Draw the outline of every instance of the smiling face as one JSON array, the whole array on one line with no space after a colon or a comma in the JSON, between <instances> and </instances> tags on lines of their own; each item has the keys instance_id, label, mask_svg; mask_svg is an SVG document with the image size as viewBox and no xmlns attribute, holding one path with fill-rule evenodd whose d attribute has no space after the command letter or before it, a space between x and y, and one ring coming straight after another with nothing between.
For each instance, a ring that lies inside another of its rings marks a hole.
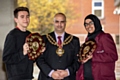
<instances>
[{"instance_id":1,"label":"smiling face","mask_svg":"<svg viewBox=\"0 0 120 80\"><path fill-rule=\"evenodd\" d=\"M30 20L29 15L27 11L20 11L19 10L18 15L15 19L14 17L16 24L17 22L17 27L21 29L21 30L26 29L29 24Z\"/></svg>"},{"instance_id":2,"label":"smiling face","mask_svg":"<svg viewBox=\"0 0 120 80\"><path fill-rule=\"evenodd\" d=\"M85 28L88 33L93 33L95 30L94 22L90 19L86 19L84 24Z\"/></svg>"},{"instance_id":3,"label":"smiling face","mask_svg":"<svg viewBox=\"0 0 120 80\"><path fill-rule=\"evenodd\" d=\"M59 14L54 17L54 21L53 25L54 23L54 28L56 33L63 33L65 30L66 23L66 19L63 15Z\"/></svg>"}]
</instances>

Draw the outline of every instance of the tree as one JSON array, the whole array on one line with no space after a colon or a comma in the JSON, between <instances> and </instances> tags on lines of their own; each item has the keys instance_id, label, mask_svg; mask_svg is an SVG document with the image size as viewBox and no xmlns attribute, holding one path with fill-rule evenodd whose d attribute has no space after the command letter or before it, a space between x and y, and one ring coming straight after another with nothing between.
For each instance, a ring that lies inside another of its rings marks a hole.
<instances>
[{"instance_id":1,"label":"tree","mask_svg":"<svg viewBox=\"0 0 120 80\"><path fill-rule=\"evenodd\" d=\"M70 23L74 22L74 18L78 16L73 15L75 16L72 16L74 12L74 7L72 6L75 6L71 4L70 6L69 1L70 0L18 0L18 6L25 6L29 8L30 10L31 18L30 16L31 21L29 26L28 29L33 32L39 32L41 34L45 34L52 31L53 29L53 24L52 26L53 20L53 18L56 13L59 12L65 13L65 14L67 17L67 22L68 22L67 24L69 27Z\"/></svg>"}]
</instances>

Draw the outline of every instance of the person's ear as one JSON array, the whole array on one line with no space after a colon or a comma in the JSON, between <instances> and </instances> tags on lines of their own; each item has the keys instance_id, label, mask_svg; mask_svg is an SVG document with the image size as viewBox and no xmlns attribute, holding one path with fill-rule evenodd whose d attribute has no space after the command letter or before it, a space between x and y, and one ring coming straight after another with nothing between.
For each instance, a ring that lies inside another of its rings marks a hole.
<instances>
[{"instance_id":1,"label":"person's ear","mask_svg":"<svg viewBox=\"0 0 120 80\"><path fill-rule=\"evenodd\" d=\"M14 18L14 20L17 24L18 19L16 18Z\"/></svg>"}]
</instances>

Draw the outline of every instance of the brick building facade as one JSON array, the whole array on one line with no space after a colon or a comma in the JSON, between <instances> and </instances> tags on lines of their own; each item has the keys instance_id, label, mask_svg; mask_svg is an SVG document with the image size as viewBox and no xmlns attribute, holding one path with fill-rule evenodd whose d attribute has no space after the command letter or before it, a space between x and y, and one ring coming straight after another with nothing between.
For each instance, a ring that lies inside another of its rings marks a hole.
<instances>
[{"instance_id":1,"label":"brick building facade","mask_svg":"<svg viewBox=\"0 0 120 80\"><path fill-rule=\"evenodd\" d=\"M100 17L100 18L103 28L104 31L111 34L113 37L115 41L116 42L117 42L116 40L117 38L115 37L119 35L119 15L117 15L113 14L115 8L114 4L114 0L109 0L111 1L107 0L70 0L74 2L71 3L75 3L76 7L75 5L76 8L75 9L76 14L79 14L79 16L76 20L75 24L71 25L71 26L66 28L66 31L70 33L74 34L79 37L80 37L80 39L81 43L82 43L86 35L86 32L84 28L83 22L85 17L89 14L95 14L96 11L96 16L97 14L99 18ZM102 13L99 14L99 12L100 12ZM101 16L99 16L100 14Z\"/></svg>"},{"instance_id":2,"label":"brick building facade","mask_svg":"<svg viewBox=\"0 0 120 80\"><path fill-rule=\"evenodd\" d=\"M99 18L102 24L103 29L106 33L110 33L112 36L116 44L118 52L119 57L120 55L119 56L120 48L120 44L118 44L120 41L118 36L120 36L120 14L116 15L114 12L116 8L117 7L113 4L116 2L113 2L118 0L72 0L73 2L74 4L75 2L76 8L75 10L77 15L79 12L80 16L76 19L76 23L72 25L69 27L67 27L66 31L75 35L79 37L80 38L80 42L83 43L85 39L86 35L86 31L85 31L83 23L84 23L84 18L87 16L85 15L92 14L96 14ZM116 66L116 71L115 69L117 80L120 80L120 59L118 59ZM119 0L119 4L120 4L120 0Z\"/></svg>"}]
</instances>

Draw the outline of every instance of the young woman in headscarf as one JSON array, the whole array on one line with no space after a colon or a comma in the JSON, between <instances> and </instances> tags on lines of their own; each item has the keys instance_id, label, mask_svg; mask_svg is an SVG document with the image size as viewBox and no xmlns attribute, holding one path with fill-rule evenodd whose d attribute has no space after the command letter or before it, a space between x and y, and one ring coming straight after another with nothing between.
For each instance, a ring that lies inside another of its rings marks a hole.
<instances>
[{"instance_id":1,"label":"young woman in headscarf","mask_svg":"<svg viewBox=\"0 0 120 80\"><path fill-rule=\"evenodd\" d=\"M84 20L84 24L85 28L88 33L86 40L87 41L93 39L95 40L97 46L95 50L92 54L90 52L86 59L81 60L82 65L80 67L78 71L76 76L76 80L116 80L115 77L115 62L117 61L118 57L117 51L116 48L114 41L112 37L109 33L105 33L102 29L102 27L100 21L95 15L91 14L90 14L86 16Z\"/></svg>"}]
</instances>

